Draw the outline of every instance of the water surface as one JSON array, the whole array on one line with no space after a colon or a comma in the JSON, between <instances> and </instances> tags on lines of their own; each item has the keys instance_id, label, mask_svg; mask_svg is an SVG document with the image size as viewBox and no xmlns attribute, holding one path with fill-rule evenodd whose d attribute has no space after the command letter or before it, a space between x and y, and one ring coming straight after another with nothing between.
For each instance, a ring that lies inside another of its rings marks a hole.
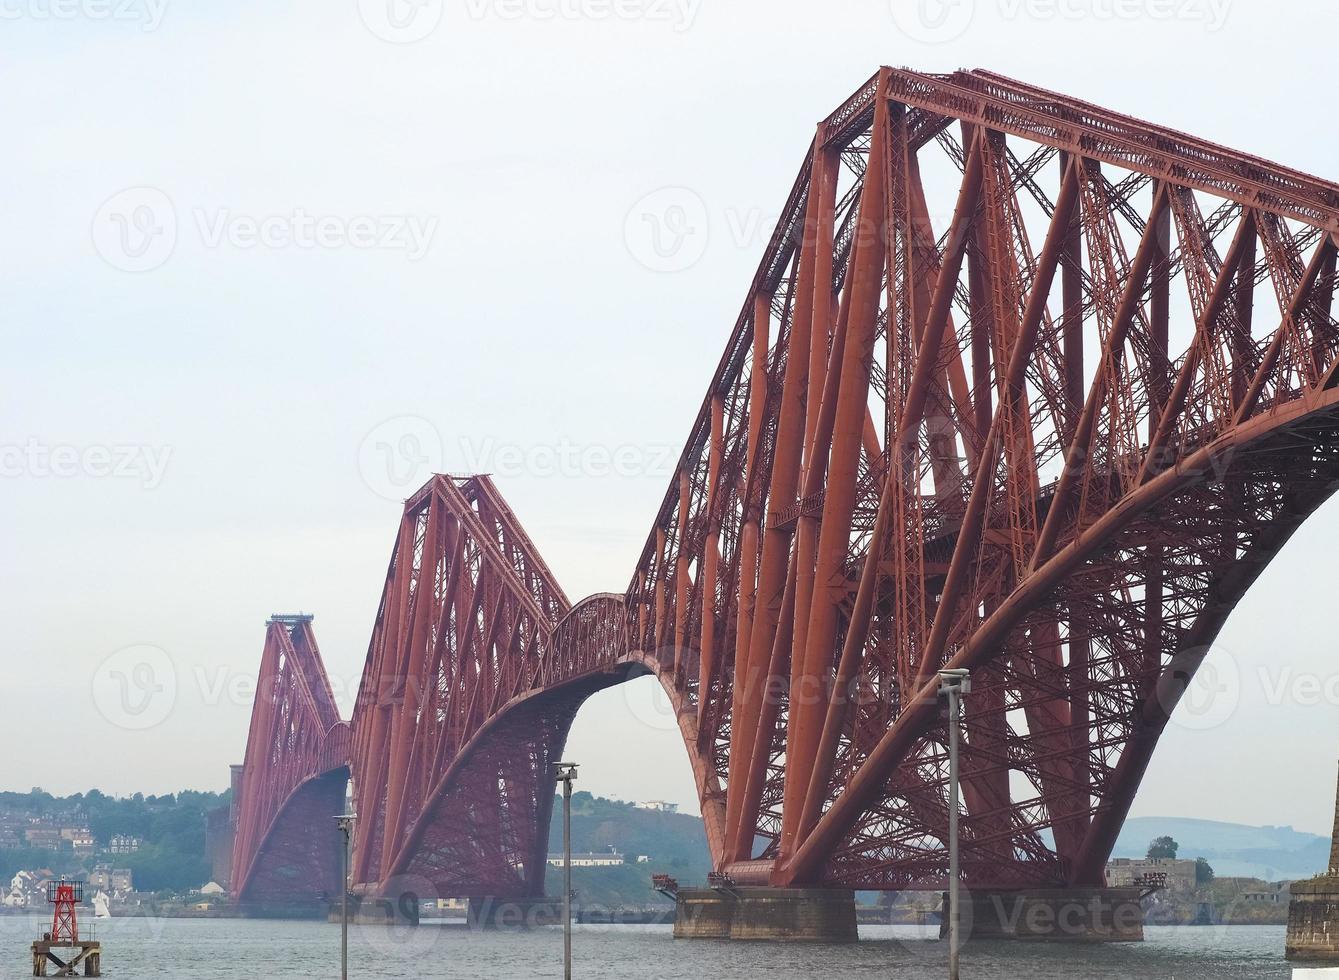
<instances>
[{"instance_id":1,"label":"water surface","mask_svg":"<svg viewBox=\"0 0 1339 980\"><path fill-rule=\"evenodd\" d=\"M673 939L669 926L577 926L574 937L575 975L592 980L757 980L863 978L919 979L947 976L945 946L915 926L860 926L861 943L844 946L788 945ZM338 977L339 967L339 926L319 922L128 918L97 921L92 927L103 944L103 975L112 979L189 977L193 980L237 980ZM1292 972L1283 959L1283 926L1237 927L1149 927L1143 944L1078 947L1009 943L977 943L964 951L963 980L1006 980L1059 977L1075 980L1229 980L1236 978L1289 978ZM472 932L462 926L425 923L416 929L375 926L350 927L350 976L370 980L397 978L561 978L562 933L555 927L528 931ZM39 918L0 916L0 979L30 977L29 944L41 927Z\"/></svg>"}]
</instances>

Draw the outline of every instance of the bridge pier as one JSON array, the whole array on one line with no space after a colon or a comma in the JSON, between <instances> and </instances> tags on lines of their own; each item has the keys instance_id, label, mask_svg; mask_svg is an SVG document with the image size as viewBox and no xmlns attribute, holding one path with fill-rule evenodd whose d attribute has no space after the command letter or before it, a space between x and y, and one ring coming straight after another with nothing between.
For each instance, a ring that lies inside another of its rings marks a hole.
<instances>
[{"instance_id":1,"label":"bridge pier","mask_svg":"<svg viewBox=\"0 0 1339 980\"><path fill-rule=\"evenodd\" d=\"M532 898L504 898L484 897L469 899L468 924L471 929L482 929L486 930L526 928L558 924L562 923L562 899L547 897Z\"/></svg>"},{"instance_id":2,"label":"bridge pier","mask_svg":"<svg viewBox=\"0 0 1339 980\"><path fill-rule=\"evenodd\" d=\"M242 900L234 906L234 913L240 918L306 920L319 920L325 918L327 914L328 903L323 898L314 898L306 900L296 898L289 900Z\"/></svg>"},{"instance_id":3,"label":"bridge pier","mask_svg":"<svg viewBox=\"0 0 1339 980\"><path fill-rule=\"evenodd\" d=\"M360 925L419 925L419 908L417 895L405 895L395 898L379 898L350 894L348 906L349 923ZM342 921L343 907L340 901L336 900L328 904L327 921L334 923Z\"/></svg>"},{"instance_id":4,"label":"bridge pier","mask_svg":"<svg viewBox=\"0 0 1339 980\"><path fill-rule=\"evenodd\" d=\"M1339 963L1339 798L1337 798L1328 872L1311 879L1292 883L1285 946L1285 959L1296 961Z\"/></svg>"},{"instance_id":5,"label":"bridge pier","mask_svg":"<svg viewBox=\"0 0 1339 980\"><path fill-rule=\"evenodd\" d=\"M1126 887L1072 887L1070 888L964 892L962 896L962 933L966 941L976 939L1092 943L1144 941L1143 916L1139 889ZM947 935L948 920L947 899L945 895L940 938Z\"/></svg>"},{"instance_id":6,"label":"bridge pier","mask_svg":"<svg viewBox=\"0 0 1339 980\"><path fill-rule=\"evenodd\" d=\"M1339 876L1328 874L1310 880L1292 882L1284 956L1290 961L1339 963Z\"/></svg>"},{"instance_id":7,"label":"bridge pier","mask_svg":"<svg viewBox=\"0 0 1339 980\"><path fill-rule=\"evenodd\" d=\"M844 889L734 887L727 889L678 889L674 938L755 940L844 943L857 941L854 891Z\"/></svg>"}]
</instances>

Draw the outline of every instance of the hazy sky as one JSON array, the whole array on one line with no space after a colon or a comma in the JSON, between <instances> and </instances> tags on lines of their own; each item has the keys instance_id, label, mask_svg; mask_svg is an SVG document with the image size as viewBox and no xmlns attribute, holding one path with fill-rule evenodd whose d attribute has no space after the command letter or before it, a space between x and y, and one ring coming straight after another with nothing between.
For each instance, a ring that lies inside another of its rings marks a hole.
<instances>
[{"instance_id":1,"label":"hazy sky","mask_svg":"<svg viewBox=\"0 0 1339 980\"><path fill-rule=\"evenodd\" d=\"M352 700L403 496L424 471L386 469L380 445L448 471L490 470L571 597L625 588L672 467L816 122L885 62L930 70L984 66L1329 177L1339 176L1329 82L1339 15L1325 0L925 0L919 3L769 0L228 0L0 0L0 126L5 134L0 192L0 543L3 680L0 788L158 792L226 786L228 764L241 759L266 616L310 610L334 683ZM1205 677L1229 691L1209 712L1182 712L1157 754L1134 811L1330 829L1339 738L1334 618L1339 506L1314 518L1229 622ZM696 806L685 754L649 680L595 698L579 717L568 754L582 763L582 788L628 799L665 798ZM168 679L153 716L123 714L110 694L117 669L138 661L165 663Z\"/></svg>"}]
</instances>

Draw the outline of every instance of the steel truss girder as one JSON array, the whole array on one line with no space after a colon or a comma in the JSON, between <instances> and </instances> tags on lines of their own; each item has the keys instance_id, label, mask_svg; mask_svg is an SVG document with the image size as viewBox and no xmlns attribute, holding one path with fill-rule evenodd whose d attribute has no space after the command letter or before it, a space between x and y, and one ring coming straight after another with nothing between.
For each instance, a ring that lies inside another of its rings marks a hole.
<instances>
[{"instance_id":1,"label":"steel truss girder","mask_svg":"<svg viewBox=\"0 0 1339 980\"><path fill-rule=\"evenodd\" d=\"M438 894L538 895L551 789L544 779L581 701L598 688L650 672L667 692L690 755L715 865L742 882L875 888L939 887L947 870L944 732L931 682L948 664L976 671L963 748L964 876L973 887L1095 884L1167 718L1230 610L1299 524L1334 491L1339 472L1339 326L1332 314L1339 235L1339 186L986 71L930 75L885 67L819 125L737 319L626 591L572 605L487 477L437 477L406 503L358 695L349 757L359 814L354 877L367 890L431 888ZM272 821L284 794L270 794L261 809ZM247 853L264 833L249 815Z\"/></svg>"}]
</instances>

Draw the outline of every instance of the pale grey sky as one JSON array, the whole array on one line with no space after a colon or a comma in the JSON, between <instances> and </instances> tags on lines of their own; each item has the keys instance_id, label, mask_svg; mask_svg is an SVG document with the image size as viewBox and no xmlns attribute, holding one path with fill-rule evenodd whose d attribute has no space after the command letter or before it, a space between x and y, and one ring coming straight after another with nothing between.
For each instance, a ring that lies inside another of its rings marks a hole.
<instances>
[{"instance_id":1,"label":"pale grey sky","mask_svg":"<svg viewBox=\"0 0 1339 980\"><path fill-rule=\"evenodd\" d=\"M265 618L274 611L311 611L337 689L356 685L407 476L377 467L375 444L408 437L445 470L490 470L571 596L624 588L682 442L816 122L885 62L930 70L984 66L1329 177L1339 176L1328 83L1339 16L1330 3L1256 0L827 0L299 0L286 4L173 0L0 0L0 108L6 179L0 185L0 400L0 611L4 622L1 787L155 792L225 786L228 763L241 759L250 705L237 687L255 677ZM1339 691L1323 686L1334 670L1332 542L1339 541L1339 507L1317 516L1229 622L1209 675L1241 693L1224 717L1183 713L1158 752L1134 811L1330 829L1339 734ZM684 753L647 680L595 698L579 718L569 754L583 762L582 787L622 798L695 801ZM139 731L94 697L116 651L143 644L162 651L177 680L171 711ZM684 202L688 249L666 254L641 217L669 189Z\"/></svg>"}]
</instances>

